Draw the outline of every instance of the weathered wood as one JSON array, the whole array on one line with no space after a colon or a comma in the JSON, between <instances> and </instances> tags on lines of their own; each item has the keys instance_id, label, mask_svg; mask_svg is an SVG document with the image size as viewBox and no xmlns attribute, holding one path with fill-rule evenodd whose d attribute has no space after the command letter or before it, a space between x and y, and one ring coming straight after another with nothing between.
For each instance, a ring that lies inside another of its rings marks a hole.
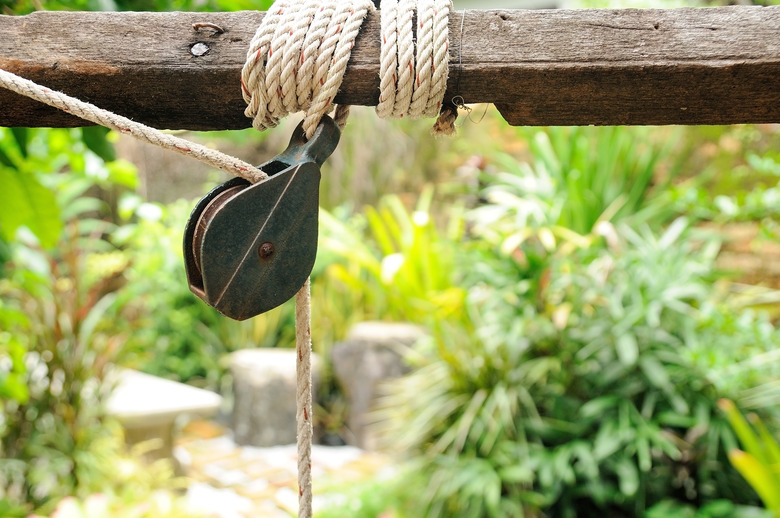
<instances>
[{"instance_id":1,"label":"weathered wood","mask_svg":"<svg viewBox=\"0 0 780 518\"><path fill-rule=\"evenodd\" d=\"M459 11L451 16L451 63L447 99L460 94L467 103L494 102L511 124L534 125L637 124L707 124L780 122L780 7L731 7L659 10ZM0 67L156 127L205 130L248 128L238 81L248 44L264 13L87 13L41 12L19 17L0 16ZM371 14L357 41L338 102L374 106L378 99L379 13ZM0 126L81 126L78 119L0 89ZM206 27L194 31L193 23L209 22L224 29L223 34Z\"/></svg>"}]
</instances>

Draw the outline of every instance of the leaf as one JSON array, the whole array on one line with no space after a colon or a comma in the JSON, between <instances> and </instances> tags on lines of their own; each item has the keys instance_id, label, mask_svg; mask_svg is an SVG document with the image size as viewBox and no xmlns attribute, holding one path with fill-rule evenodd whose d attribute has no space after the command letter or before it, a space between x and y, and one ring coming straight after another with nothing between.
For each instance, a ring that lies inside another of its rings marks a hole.
<instances>
[{"instance_id":1,"label":"leaf","mask_svg":"<svg viewBox=\"0 0 780 518\"><path fill-rule=\"evenodd\" d=\"M748 418L758 432L760 439L764 445L769 463L776 467L780 466L780 446L765 424L754 414L748 415Z\"/></svg>"},{"instance_id":2,"label":"leaf","mask_svg":"<svg viewBox=\"0 0 780 518\"><path fill-rule=\"evenodd\" d=\"M728 456L732 464L749 483L755 490L767 507L776 514L780 511L780 488L778 484L778 480L768 468L752 455L741 450L736 449L729 452Z\"/></svg>"},{"instance_id":3,"label":"leaf","mask_svg":"<svg viewBox=\"0 0 780 518\"><path fill-rule=\"evenodd\" d=\"M620 400L619 396L613 395L606 396L603 396L592 399L580 407L579 412L580 416L587 419L599 417L603 417L608 411L615 408Z\"/></svg>"},{"instance_id":4,"label":"leaf","mask_svg":"<svg viewBox=\"0 0 780 518\"><path fill-rule=\"evenodd\" d=\"M688 228L689 224L687 218L681 217L673 221L658 241L659 249L666 249L672 246L680 237L684 231Z\"/></svg>"},{"instance_id":5,"label":"leaf","mask_svg":"<svg viewBox=\"0 0 780 518\"><path fill-rule=\"evenodd\" d=\"M641 471L646 473L649 472L652 467L652 460L649 442L647 438L643 436L639 436L636 443L638 465Z\"/></svg>"},{"instance_id":6,"label":"leaf","mask_svg":"<svg viewBox=\"0 0 780 518\"><path fill-rule=\"evenodd\" d=\"M498 472L499 477L504 484L521 484L534 482L534 472L527 465L512 465L500 469Z\"/></svg>"},{"instance_id":7,"label":"leaf","mask_svg":"<svg viewBox=\"0 0 780 518\"><path fill-rule=\"evenodd\" d=\"M579 472L583 473L588 479L596 479L599 475L599 471L598 462L594 455L589 443L585 441L578 441L573 448L573 453L576 457L577 460L575 466Z\"/></svg>"},{"instance_id":8,"label":"leaf","mask_svg":"<svg viewBox=\"0 0 780 518\"><path fill-rule=\"evenodd\" d=\"M373 237L384 255L388 255L397 252L397 247L382 220L380 213L372 207L366 207L365 214L367 220Z\"/></svg>"},{"instance_id":9,"label":"leaf","mask_svg":"<svg viewBox=\"0 0 780 518\"><path fill-rule=\"evenodd\" d=\"M6 154L2 148L1 146L0 148L0 165L15 169L16 165L10 157Z\"/></svg>"},{"instance_id":10,"label":"leaf","mask_svg":"<svg viewBox=\"0 0 780 518\"><path fill-rule=\"evenodd\" d=\"M116 294L110 293L99 299L89 310L86 316L83 320L78 333L78 339L83 343L89 343L92 339L92 335L96 327L104 317L116 299Z\"/></svg>"},{"instance_id":11,"label":"leaf","mask_svg":"<svg viewBox=\"0 0 780 518\"><path fill-rule=\"evenodd\" d=\"M27 158L28 154L29 129L24 127L18 127L14 128L9 128L11 132L23 158Z\"/></svg>"},{"instance_id":12,"label":"leaf","mask_svg":"<svg viewBox=\"0 0 780 518\"><path fill-rule=\"evenodd\" d=\"M62 230L62 223L60 217L60 212L54 194L40 184L34 176L6 168L0 168L0 226L0 234L5 240L10 242L14 240L16 231L20 226L25 226L33 232L45 248L52 248L56 243Z\"/></svg>"},{"instance_id":13,"label":"leaf","mask_svg":"<svg viewBox=\"0 0 780 518\"><path fill-rule=\"evenodd\" d=\"M29 391L26 382L25 376L20 374L11 372L12 373L0 373L0 399L3 400L7 399L14 400L21 404L27 403L29 399Z\"/></svg>"},{"instance_id":14,"label":"leaf","mask_svg":"<svg viewBox=\"0 0 780 518\"><path fill-rule=\"evenodd\" d=\"M619 478L619 486L622 493L628 497L631 497L635 495L639 487L639 477L637 467L629 458L623 457L618 462L615 467L615 471Z\"/></svg>"},{"instance_id":15,"label":"leaf","mask_svg":"<svg viewBox=\"0 0 780 518\"><path fill-rule=\"evenodd\" d=\"M89 213L98 213L103 208L104 202L96 198L84 196L74 199L73 201L65 205L61 213L62 220L70 221L84 216Z\"/></svg>"},{"instance_id":16,"label":"leaf","mask_svg":"<svg viewBox=\"0 0 780 518\"><path fill-rule=\"evenodd\" d=\"M650 383L654 386L665 391L671 390L672 388L669 377L662 363L653 357L646 357L639 360L639 365Z\"/></svg>"},{"instance_id":17,"label":"leaf","mask_svg":"<svg viewBox=\"0 0 780 518\"><path fill-rule=\"evenodd\" d=\"M105 165L108 171L110 180L114 183L134 190L138 184L138 172L136 166L129 161L120 159L108 162Z\"/></svg>"},{"instance_id":18,"label":"leaf","mask_svg":"<svg viewBox=\"0 0 780 518\"><path fill-rule=\"evenodd\" d=\"M765 455L764 450L756 433L731 400L723 399L719 399L718 404L719 408L724 412L732 428L736 434L743 448L753 457L764 464L768 464L768 459Z\"/></svg>"},{"instance_id":19,"label":"leaf","mask_svg":"<svg viewBox=\"0 0 780 518\"><path fill-rule=\"evenodd\" d=\"M106 162L111 162L116 160L116 153L113 145L108 141L107 136L111 130L101 126L88 126L82 128L82 140L88 148Z\"/></svg>"},{"instance_id":20,"label":"leaf","mask_svg":"<svg viewBox=\"0 0 780 518\"><path fill-rule=\"evenodd\" d=\"M624 365L629 366L633 365L637 361L639 354L638 344L634 336L630 334L623 334L616 340L616 348L620 362Z\"/></svg>"}]
</instances>

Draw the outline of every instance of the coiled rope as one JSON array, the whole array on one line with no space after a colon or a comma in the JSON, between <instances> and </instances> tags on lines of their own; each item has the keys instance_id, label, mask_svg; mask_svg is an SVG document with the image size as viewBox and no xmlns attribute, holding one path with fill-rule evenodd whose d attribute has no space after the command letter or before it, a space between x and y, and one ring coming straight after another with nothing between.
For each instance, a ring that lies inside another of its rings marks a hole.
<instances>
[{"instance_id":1,"label":"coiled rope","mask_svg":"<svg viewBox=\"0 0 780 518\"><path fill-rule=\"evenodd\" d=\"M322 117L334 109L333 101L341 85L351 51L363 20L375 8L370 0L279 0L272 5L251 41L241 78L242 92L247 105L245 114L253 120L253 126L260 131L276 126L288 113L305 112L304 126L307 136L311 136ZM381 0L381 32L380 97L376 112L382 118L419 118L440 116L433 130L434 134L453 134L457 110L451 106L442 107L448 76L449 54L449 14L452 7L451 0ZM348 114L348 107L337 107L334 119L342 128ZM416 40L413 22L416 12L417 21Z\"/></svg>"}]
</instances>

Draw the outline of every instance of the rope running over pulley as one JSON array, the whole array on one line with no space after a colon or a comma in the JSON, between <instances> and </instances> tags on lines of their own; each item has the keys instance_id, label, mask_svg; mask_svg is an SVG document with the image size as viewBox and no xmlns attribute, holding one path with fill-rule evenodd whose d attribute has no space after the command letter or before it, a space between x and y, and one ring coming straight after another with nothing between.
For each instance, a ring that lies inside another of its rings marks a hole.
<instances>
[{"instance_id":1,"label":"rope running over pulley","mask_svg":"<svg viewBox=\"0 0 780 518\"><path fill-rule=\"evenodd\" d=\"M287 114L304 111L304 132L310 139L324 115L331 113L356 39L367 13L375 9L369 0L279 0L272 5L250 43L241 77L242 94L247 103L246 114L259 131L276 126ZM381 0L381 36L380 95L376 113L383 118L404 118L439 117L433 129L434 134L454 134L457 110L453 105L444 103L449 61L449 14L452 8L451 0ZM236 158L157 130L0 69L0 86L90 121L147 142L194 158L254 183L265 180L269 176L255 167ZM297 393L299 517L312 517L311 458L312 428L310 298L310 281L307 280L296 296ZM337 106L334 118L343 129L349 111L349 106Z\"/></svg>"}]
</instances>

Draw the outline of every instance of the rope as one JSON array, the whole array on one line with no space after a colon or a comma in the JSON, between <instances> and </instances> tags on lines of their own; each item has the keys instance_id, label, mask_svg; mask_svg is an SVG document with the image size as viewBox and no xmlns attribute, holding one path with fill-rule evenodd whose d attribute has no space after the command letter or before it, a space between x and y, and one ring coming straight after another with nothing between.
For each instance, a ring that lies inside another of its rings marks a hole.
<instances>
[{"instance_id":1,"label":"rope","mask_svg":"<svg viewBox=\"0 0 780 518\"><path fill-rule=\"evenodd\" d=\"M242 93L247 106L244 114L253 119L253 126L260 131L276 126L280 120L289 114L300 111L305 111L303 126L307 139L312 136L323 116L333 110L333 101L342 83L351 52L365 16L375 8L370 0L343 1L333 0L318 1L312 0L295 1L278 0L269 9L251 41L241 78ZM295 296L296 312L297 385L296 404L299 504L298 517L305 518L312 517L312 492L311 455L313 431L312 418L311 332L310 279ZM349 112L349 106L338 106L334 119L340 128L344 128Z\"/></svg>"},{"instance_id":2,"label":"rope","mask_svg":"<svg viewBox=\"0 0 780 518\"><path fill-rule=\"evenodd\" d=\"M341 85L351 51L363 20L369 11L373 11L373 3L367 0L346 1L334 0L278 0L270 8L251 41L241 78L242 93L247 105L245 114L253 120L253 126L260 131L276 126L283 117L298 111L305 111L304 128L308 138L312 135L322 117L333 109L333 101ZM451 0L381 0L381 21L380 95L377 112L380 117L411 118L434 117L441 111L440 117L433 129L434 134L453 134L457 109L443 103L447 82L449 59L449 15L452 5ZM345 124L349 107L339 105L334 118L341 128ZM415 42L413 22L416 12L418 21Z\"/></svg>"},{"instance_id":3,"label":"rope","mask_svg":"<svg viewBox=\"0 0 780 518\"><path fill-rule=\"evenodd\" d=\"M251 41L241 76L242 95L247 104L245 115L253 119L253 127L261 131L275 126L290 113L304 111L304 130L308 138L312 136L322 117L333 109L333 101L342 83L351 52L363 20L374 7L370 0L341 1L337 0L277 0L269 9ZM380 117L406 117L414 119L440 115L433 129L434 134L454 134L457 110L451 106L442 107L446 88L449 57L448 20L452 0L383 0L381 6L381 26L380 101L376 111ZM311 458L312 427L310 305L310 281L296 294L297 414L299 517L312 517ZM340 128L345 126L349 106L339 106L334 118ZM412 22L416 10L418 23L416 46Z\"/></svg>"},{"instance_id":4,"label":"rope","mask_svg":"<svg viewBox=\"0 0 780 518\"><path fill-rule=\"evenodd\" d=\"M241 79L243 97L248 104L244 114L253 119L253 126L260 131L277 125L280 120L289 114L300 111L305 111L304 127L307 137L311 137L322 117L333 109L333 101L341 85L353 46L367 12L375 8L370 0L343 1L333 0L307 0L299 1L279 0L272 5L250 43ZM345 123L348 110L337 110L335 120L341 127Z\"/></svg>"},{"instance_id":5,"label":"rope","mask_svg":"<svg viewBox=\"0 0 780 518\"><path fill-rule=\"evenodd\" d=\"M304 127L307 137L311 137L323 116L333 110L333 101L342 83L351 52L365 16L375 8L370 0L279 0L272 5L251 41L241 78L242 93L247 105L245 112L257 130L275 127L284 116L297 111L305 111ZM451 0L382 0L380 84L380 98L376 111L380 117L415 118L439 116L433 130L433 134L453 134L457 108L443 103L447 80L449 57L448 22ZM197 159L255 183L266 178L266 174L248 163L198 144L181 139L66 95L49 89L0 69L0 85L18 93L141 140ZM311 335L310 279L296 295L297 394L299 513L300 518L312 518L311 449L312 444ZM334 119L343 129L350 107L338 105ZM412 24L416 11L418 21L416 46Z\"/></svg>"},{"instance_id":6,"label":"rope","mask_svg":"<svg viewBox=\"0 0 780 518\"><path fill-rule=\"evenodd\" d=\"M296 366L297 376L297 392L296 396L297 408L296 412L299 500L299 517L308 518L312 517L312 490L311 457L313 429L312 422L312 390L311 357L312 344L311 339L311 310L310 279L308 279L295 297L296 342L297 356Z\"/></svg>"},{"instance_id":7,"label":"rope","mask_svg":"<svg viewBox=\"0 0 780 518\"><path fill-rule=\"evenodd\" d=\"M380 60L380 96L376 112L382 118L394 117L415 119L440 115L432 130L435 135L454 134L457 110L451 106L442 104L446 89L449 60L449 38L448 34L449 14L452 7L451 0L381 0L381 30L382 42ZM417 30L416 45L413 37L412 22L415 11L417 15Z\"/></svg>"},{"instance_id":8,"label":"rope","mask_svg":"<svg viewBox=\"0 0 780 518\"><path fill-rule=\"evenodd\" d=\"M268 177L266 174L252 165L236 158L193 142L188 141L160 131L67 95L61 92L51 90L0 68L0 85L19 94L23 95L77 116L81 118L132 136L137 139L196 159L254 183Z\"/></svg>"}]
</instances>

